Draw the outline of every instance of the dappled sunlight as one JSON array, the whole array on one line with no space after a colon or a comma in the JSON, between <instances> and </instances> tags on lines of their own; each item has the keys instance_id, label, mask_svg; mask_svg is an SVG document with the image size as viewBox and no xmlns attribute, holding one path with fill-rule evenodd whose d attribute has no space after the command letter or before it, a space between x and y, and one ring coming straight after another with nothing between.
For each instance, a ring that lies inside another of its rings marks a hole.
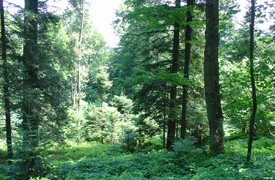
<instances>
[{"instance_id":1,"label":"dappled sunlight","mask_svg":"<svg viewBox=\"0 0 275 180\"><path fill-rule=\"evenodd\" d=\"M227 0L52 0L0 0L1 10L0 109L0 180L146 180L218 180L275 179L275 173L275 100L274 71L275 57L274 26L270 24L274 19L274 4L272 0L260 1L253 0L247 1L248 6L244 6L245 1Z\"/></svg>"},{"instance_id":2,"label":"dappled sunlight","mask_svg":"<svg viewBox=\"0 0 275 180\"><path fill-rule=\"evenodd\" d=\"M120 146L108 145L104 145L97 143L88 143L76 145L75 147L63 149L61 155L63 160L61 164L58 158L57 160L52 162L52 166L58 166L55 173L62 177L70 179L109 179L124 178L128 177L142 179L183 179L212 179L216 177L224 177L225 179L262 178L268 178L273 176L275 172L274 166L275 164L273 152L275 152L274 139L264 138L264 137L256 141L255 150L253 154L253 164L249 165L245 164L245 153L247 142L245 139L239 139L226 142L226 146L227 152L218 156L210 157L207 152L201 151L199 155L193 156L190 154L179 154L177 151L173 152L164 151L164 150L148 153L141 153L137 152L132 154L127 152ZM256 146L260 143L265 144L265 150L260 146ZM101 149L104 153L98 151ZM71 157L79 157L75 158L71 159ZM63 173L63 177L59 175Z\"/></svg>"}]
</instances>

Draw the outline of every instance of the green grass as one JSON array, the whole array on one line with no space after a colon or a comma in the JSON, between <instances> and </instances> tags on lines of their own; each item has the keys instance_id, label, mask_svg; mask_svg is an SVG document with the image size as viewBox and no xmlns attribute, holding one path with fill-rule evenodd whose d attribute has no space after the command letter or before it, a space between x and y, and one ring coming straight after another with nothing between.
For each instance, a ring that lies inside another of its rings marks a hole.
<instances>
[{"instance_id":1,"label":"green grass","mask_svg":"<svg viewBox=\"0 0 275 180\"><path fill-rule=\"evenodd\" d=\"M249 179L275 179L275 140L262 137L258 140L253 142L253 151L251 163L246 164L246 152L247 140L239 139L233 140L226 142L226 150L225 154L220 155L213 157L209 156L208 150L188 151L167 152L166 150L155 151L150 153L138 152L132 154L124 151L120 146L108 145L103 145L99 143L84 143L70 147L65 147L58 150L47 151L47 160L50 165L51 170L45 179L86 180L84 179L114 180L118 179L137 180L149 179L158 180L166 180L189 179L194 180L207 179L211 180L228 179L236 180ZM5 177L0 171L0 178ZM0 165L0 170L3 169Z\"/></svg>"}]
</instances>

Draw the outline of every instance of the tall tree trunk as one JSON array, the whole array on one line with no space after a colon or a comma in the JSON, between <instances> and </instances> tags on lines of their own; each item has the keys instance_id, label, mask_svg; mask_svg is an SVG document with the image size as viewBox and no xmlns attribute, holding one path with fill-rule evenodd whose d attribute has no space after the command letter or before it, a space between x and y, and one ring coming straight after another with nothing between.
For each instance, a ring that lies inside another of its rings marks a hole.
<instances>
[{"instance_id":1,"label":"tall tree trunk","mask_svg":"<svg viewBox=\"0 0 275 180\"><path fill-rule=\"evenodd\" d=\"M77 61L78 65L77 70L77 108L78 116L79 118L77 123L80 128L81 123L80 118L82 113L81 104L81 68L82 48L83 31L84 21L84 0L80 5L80 14L79 21L80 19L79 31L78 48L78 53L77 57L78 57Z\"/></svg>"},{"instance_id":2,"label":"tall tree trunk","mask_svg":"<svg viewBox=\"0 0 275 180\"><path fill-rule=\"evenodd\" d=\"M3 67L4 85L3 83L4 99L5 113L6 123L5 121L6 127L6 135L7 151L8 157L10 160L13 156L12 139L11 117L11 115L10 113L11 109L10 106L10 99L9 80L8 71L7 52L7 40L6 35L5 22L4 9L3 0L0 1L1 11L1 28L2 48L2 53Z\"/></svg>"},{"instance_id":3,"label":"tall tree trunk","mask_svg":"<svg viewBox=\"0 0 275 180\"><path fill-rule=\"evenodd\" d=\"M192 29L190 24L192 21L192 9L194 4L194 0L187 0L187 6L188 8L186 16L186 20L187 24L185 28L185 46L184 73L184 78L189 79L189 66L191 58L191 47L192 33ZM188 93L188 87L187 85L183 85L182 104L182 108L181 127L181 133L180 137L183 139L185 138L187 122L187 111Z\"/></svg>"},{"instance_id":4,"label":"tall tree trunk","mask_svg":"<svg viewBox=\"0 0 275 180\"><path fill-rule=\"evenodd\" d=\"M252 109L249 127L249 137L247 155L247 161L250 161L251 154L252 148L252 144L254 133L254 126L257 108L257 104L256 89L254 74L254 61L253 63L254 55L254 30L255 12L255 0L251 0L251 10L250 17L251 15L250 21L251 19L250 26L250 50L249 54L250 68L250 75L252 94Z\"/></svg>"},{"instance_id":5,"label":"tall tree trunk","mask_svg":"<svg viewBox=\"0 0 275 180\"><path fill-rule=\"evenodd\" d=\"M223 121L221 105L220 91L219 80L219 68L218 57L219 35L219 0L206 0L206 30L205 34L206 42L204 56L204 74L205 94L207 111L207 115L209 123L210 133L210 149L211 155L216 155L224 152L224 140Z\"/></svg>"},{"instance_id":6,"label":"tall tree trunk","mask_svg":"<svg viewBox=\"0 0 275 180\"><path fill-rule=\"evenodd\" d=\"M23 119L22 123L23 133L23 151L27 157L24 157L28 163L30 172L28 174L35 174L36 158L36 148L38 145L38 135L39 119L37 114L38 106L38 95L39 88L37 76L38 60L38 43L37 45L38 37L38 25L37 21L38 7L38 0L25 0L25 13L24 22L25 20L24 32L25 42L23 50L23 62L24 68L23 85L24 89L23 96Z\"/></svg>"},{"instance_id":7,"label":"tall tree trunk","mask_svg":"<svg viewBox=\"0 0 275 180\"><path fill-rule=\"evenodd\" d=\"M177 108L177 86L175 85L171 85L170 92L170 97L168 119L168 127L167 138L167 142L166 146L167 150L172 150L172 146L174 142L176 130ZM179 33L180 35L179 28L179 23L177 22L175 22L174 29L173 48L173 55L172 60L171 73L175 73L178 72L179 66ZM175 0L176 8L179 8L180 6L180 0Z\"/></svg>"}]
</instances>

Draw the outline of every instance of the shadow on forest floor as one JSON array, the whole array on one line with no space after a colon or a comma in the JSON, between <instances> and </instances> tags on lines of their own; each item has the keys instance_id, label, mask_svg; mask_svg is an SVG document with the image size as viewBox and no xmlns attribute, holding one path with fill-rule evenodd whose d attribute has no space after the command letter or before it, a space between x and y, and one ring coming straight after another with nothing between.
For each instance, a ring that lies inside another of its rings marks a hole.
<instances>
[{"instance_id":1,"label":"shadow on forest floor","mask_svg":"<svg viewBox=\"0 0 275 180\"><path fill-rule=\"evenodd\" d=\"M174 152L168 152L163 150L147 153L141 153L137 152L132 154L124 152L120 147L109 146L98 144L92 147L73 148L69 149L63 157L67 156L69 160L62 163L55 162L57 165L55 170L54 176L63 179L164 179L233 179L271 179L275 178L275 139L261 138L260 140L254 141L252 159L252 164L246 165L246 149L247 139L241 139L226 142L226 153L211 158L205 150L194 151Z\"/></svg>"},{"instance_id":2,"label":"shadow on forest floor","mask_svg":"<svg viewBox=\"0 0 275 180\"><path fill-rule=\"evenodd\" d=\"M130 153L126 152L121 146L105 145L98 143L85 143L70 147L63 148L47 152L47 160L51 168L49 174L45 179L64 179L68 180L77 179L125 179L129 180L133 179L137 180L141 179L153 179L157 180L176 179L228 179L275 179L275 139L271 139L262 137L258 140L253 142L253 147L252 162L248 166L245 159L246 155L246 149L247 139L241 139L226 141L226 153L221 155L210 157L208 151L203 149L179 151L169 152L165 150L154 151L146 153L142 152ZM5 169L4 165L1 162L0 169ZM6 176L0 171L0 178ZM1 156L5 154L4 151L0 151Z\"/></svg>"}]
</instances>

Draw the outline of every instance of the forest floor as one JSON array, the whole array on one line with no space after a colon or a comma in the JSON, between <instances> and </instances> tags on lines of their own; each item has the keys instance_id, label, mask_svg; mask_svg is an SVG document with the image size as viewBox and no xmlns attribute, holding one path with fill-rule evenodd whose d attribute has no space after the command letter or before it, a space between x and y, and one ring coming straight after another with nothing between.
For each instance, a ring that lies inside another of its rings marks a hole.
<instances>
[{"instance_id":1,"label":"forest floor","mask_svg":"<svg viewBox=\"0 0 275 180\"><path fill-rule=\"evenodd\" d=\"M208 147L200 148L195 148L186 144L177 144L175 151L171 152L164 150L154 150L149 152L146 150L129 153L124 150L121 146L107 145L96 143L84 143L76 145L72 147L65 147L45 151L44 157L49 166L49 171L47 177L40 179L47 180L61 179L72 180L98 180L118 180L122 179L129 180L141 180L145 179L162 180L178 180L182 179L195 180L207 179L211 180L230 179L234 180L243 179L275 179L275 139L262 137L253 142L253 149L252 158L250 163L246 163L246 153L247 139L238 139L227 141L225 145L226 150L224 154L213 157L209 156ZM5 162L0 160L0 179L12 179L7 176L9 169ZM3 149L0 152L1 160L5 153Z\"/></svg>"}]
</instances>

